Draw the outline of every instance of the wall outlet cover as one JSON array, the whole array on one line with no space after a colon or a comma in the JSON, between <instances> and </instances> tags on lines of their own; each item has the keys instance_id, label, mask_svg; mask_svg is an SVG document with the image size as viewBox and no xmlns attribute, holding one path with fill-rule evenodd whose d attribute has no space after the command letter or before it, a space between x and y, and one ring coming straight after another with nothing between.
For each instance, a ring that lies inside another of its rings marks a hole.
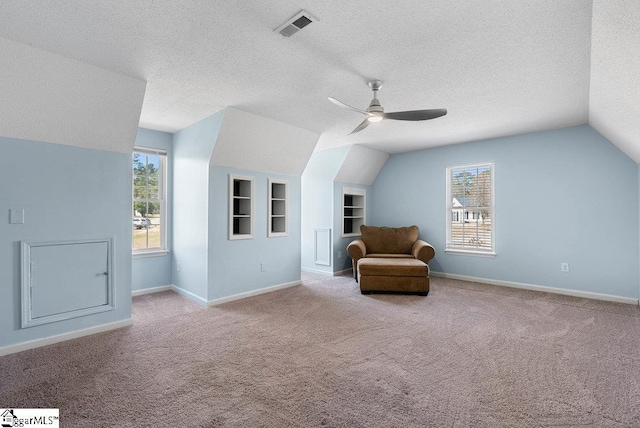
<instances>
[{"instance_id":1,"label":"wall outlet cover","mask_svg":"<svg viewBox=\"0 0 640 428\"><path fill-rule=\"evenodd\" d=\"M10 209L10 224L24 224L24 209L22 208L19 208L15 209Z\"/></svg>"}]
</instances>

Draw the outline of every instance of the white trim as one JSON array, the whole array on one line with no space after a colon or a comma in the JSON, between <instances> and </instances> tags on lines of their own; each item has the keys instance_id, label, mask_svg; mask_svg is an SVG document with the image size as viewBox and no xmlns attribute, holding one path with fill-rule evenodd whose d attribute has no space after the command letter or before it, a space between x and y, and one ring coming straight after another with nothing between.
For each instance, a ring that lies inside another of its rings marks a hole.
<instances>
[{"instance_id":1,"label":"white trim","mask_svg":"<svg viewBox=\"0 0 640 428\"><path fill-rule=\"evenodd\" d=\"M348 273L352 273L353 269L351 268L345 269L338 271L333 272L331 271L325 271L313 269L311 268L301 267L301 271L309 273L319 274L327 276L341 276L344 274Z\"/></svg>"},{"instance_id":2,"label":"white trim","mask_svg":"<svg viewBox=\"0 0 640 428\"><path fill-rule=\"evenodd\" d=\"M299 280L290 282L267 287L260 289L241 293L208 301L207 304L209 307L218 305L224 303L242 299L283 289L295 286L301 285L303 283Z\"/></svg>"},{"instance_id":3,"label":"white trim","mask_svg":"<svg viewBox=\"0 0 640 428\"><path fill-rule=\"evenodd\" d=\"M174 285L171 285L171 290L194 301L202 306L207 306L207 300L189 291Z\"/></svg>"},{"instance_id":4,"label":"white trim","mask_svg":"<svg viewBox=\"0 0 640 428\"><path fill-rule=\"evenodd\" d=\"M134 148L133 152L137 152L149 155L160 155L167 156L167 151L166 149L162 149L150 147L142 146L134 146Z\"/></svg>"},{"instance_id":5,"label":"white trim","mask_svg":"<svg viewBox=\"0 0 640 428\"><path fill-rule=\"evenodd\" d=\"M253 239L254 225L253 227L254 217L255 185L254 177L241 175L229 174L229 197L228 201L229 205L229 215L228 219L229 225L229 231L228 240L236 240ZM245 216L247 215L234 215L234 198L243 199L249 199L250 208L250 212L248 216L249 220L249 233L241 233L235 234L233 229L234 217ZM241 181L250 181L250 194L247 198L246 196L234 195L234 183L236 180Z\"/></svg>"},{"instance_id":6,"label":"white trim","mask_svg":"<svg viewBox=\"0 0 640 428\"><path fill-rule=\"evenodd\" d=\"M332 256L331 247L332 241L330 228L315 228L314 231L314 262L316 265L331 266L331 260ZM321 254L320 257L318 253L319 234L327 234L327 241L325 242L327 245L327 253L325 254L326 260L323 259Z\"/></svg>"},{"instance_id":7,"label":"white trim","mask_svg":"<svg viewBox=\"0 0 640 428\"><path fill-rule=\"evenodd\" d=\"M2 356L53 344L64 341L117 329L129 326L133 324L133 321L130 317L129 319L118 321L97 326L60 334L39 339L23 342L17 344L0 347L0 356Z\"/></svg>"},{"instance_id":8,"label":"white trim","mask_svg":"<svg viewBox=\"0 0 640 428\"><path fill-rule=\"evenodd\" d=\"M167 285L163 286L159 286L136 290L132 290L132 297L148 294L156 293L165 291L172 290L173 285Z\"/></svg>"},{"instance_id":9,"label":"white trim","mask_svg":"<svg viewBox=\"0 0 640 428\"><path fill-rule=\"evenodd\" d=\"M345 233L344 229L345 221L345 195L358 196L362 196L363 200L363 206L361 207L363 211L362 220L363 224L366 224L366 188L360 188L342 187L341 208L341 212L340 216L341 220L341 237L360 237L361 235L359 227L358 226L357 230L350 233ZM350 208L353 209L353 206Z\"/></svg>"},{"instance_id":10,"label":"white trim","mask_svg":"<svg viewBox=\"0 0 640 428\"><path fill-rule=\"evenodd\" d=\"M446 253L460 255L465 255L495 258L497 253L489 251L477 251L465 249L449 248L445 248L443 251Z\"/></svg>"},{"instance_id":11,"label":"white trim","mask_svg":"<svg viewBox=\"0 0 640 428\"><path fill-rule=\"evenodd\" d=\"M156 257L160 257L168 255L169 251L170 250L166 249L164 250L144 251L140 250L139 252L132 252L132 256L134 259L141 258Z\"/></svg>"},{"instance_id":12,"label":"white trim","mask_svg":"<svg viewBox=\"0 0 640 428\"><path fill-rule=\"evenodd\" d=\"M139 290L132 291L132 296L136 296L141 295L171 290L192 300L193 300L202 306L214 306L229 301L233 301L282 289L294 286L301 285L302 281L292 281L294 282L285 283L247 292L208 301L197 295L191 292L174 285L170 285L155 287Z\"/></svg>"},{"instance_id":13,"label":"white trim","mask_svg":"<svg viewBox=\"0 0 640 428\"><path fill-rule=\"evenodd\" d=\"M268 178L268 193L267 204L268 202L267 211L267 235L269 238L274 237L284 237L288 236L289 211L288 207L289 203L289 182L286 180ZM274 199L273 196L273 184L277 184L284 185L285 191L284 199L285 211L284 216L285 228L284 232L274 232L272 229L272 224L274 216L272 209Z\"/></svg>"},{"instance_id":14,"label":"white trim","mask_svg":"<svg viewBox=\"0 0 640 428\"><path fill-rule=\"evenodd\" d=\"M168 155L166 150L140 146L134 146L132 157L136 153L147 155L157 155L159 158L159 191L160 215L160 232L161 248L153 249L146 248L134 249L132 240L132 255L134 258L166 255L169 251L168 244L168 226L170 221L168 209L168 189L169 185L168 180ZM142 198L136 199L134 195L134 184L135 176L132 162L132 201L131 208L135 217L135 203L153 200L157 200L154 198ZM143 217L148 219L148 216Z\"/></svg>"},{"instance_id":15,"label":"white trim","mask_svg":"<svg viewBox=\"0 0 640 428\"><path fill-rule=\"evenodd\" d=\"M114 250L116 237L111 237L53 241L39 241L29 240L21 241L21 251L22 255L21 262L21 305L22 309L21 328L27 328L59 321L115 310L115 265ZM106 252L106 300L105 304L77 309L34 317L33 311L32 288L32 272L31 249L35 247L47 247L89 244L103 244L107 245Z\"/></svg>"},{"instance_id":16,"label":"white trim","mask_svg":"<svg viewBox=\"0 0 640 428\"><path fill-rule=\"evenodd\" d=\"M474 282L529 290L545 292L563 295L606 301L628 304L640 305L640 299L583 291L530 284L490 279L461 275L430 271L430 276Z\"/></svg>"},{"instance_id":17,"label":"white trim","mask_svg":"<svg viewBox=\"0 0 640 428\"><path fill-rule=\"evenodd\" d=\"M491 161L462 165L454 165L446 168L446 199L445 203L446 207L446 233L445 242L446 252L457 252L462 253L463 248L451 245L452 223L452 212L453 208L452 201L453 197L452 192L452 184L451 177L453 169L462 169L489 166L491 174L491 223L491 250L485 252L475 250L470 246L467 251L463 251L467 254L477 256L495 256L496 218L495 195L495 163Z\"/></svg>"},{"instance_id":18,"label":"white trim","mask_svg":"<svg viewBox=\"0 0 640 428\"><path fill-rule=\"evenodd\" d=\"M305 267L301 267L301 271L310 273L319 274L327 276L333 276L331 271L327 271L310 268Z\"/></svg>"}]
</instances>

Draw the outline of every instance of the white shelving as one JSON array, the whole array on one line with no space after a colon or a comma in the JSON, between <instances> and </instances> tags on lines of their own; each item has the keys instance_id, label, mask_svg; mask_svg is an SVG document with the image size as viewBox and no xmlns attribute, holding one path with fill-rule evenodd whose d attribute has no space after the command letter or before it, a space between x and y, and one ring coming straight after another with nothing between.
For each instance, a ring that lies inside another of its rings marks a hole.
<instances>
[{"instance_id":1,"label":"white shelving","mask_svg":"<svg viewBox=\"0 0 640 428\"><path fill-rule=\"evenodd\" d=\"M253 195L254 181L253 177L246 177L229 175L230 186L229 195L229 240L242 239L248 239L253 238Z\"/></svg>"},{"instance_id":2,"label":"white shelving","mask_svg":"<svg viewBox=\"0 0 640 428\"><path fill-rule=\"evenodd\" d=\"M345 237L360 236L360 226L366 223L366 189L348 188L342 188L342 236Z\"/></svg>"},{"instance_id":3,"label":"white shelving","mask_svg":"<svg viewBox=\"0 0 640 428\"><path fill-rule=\"evenodd\" d=\"M268 201L268 236L273 237L288 236L288 183L285 181L269 179L268 188L269 192Z\"/></svg>"}]
</instances>

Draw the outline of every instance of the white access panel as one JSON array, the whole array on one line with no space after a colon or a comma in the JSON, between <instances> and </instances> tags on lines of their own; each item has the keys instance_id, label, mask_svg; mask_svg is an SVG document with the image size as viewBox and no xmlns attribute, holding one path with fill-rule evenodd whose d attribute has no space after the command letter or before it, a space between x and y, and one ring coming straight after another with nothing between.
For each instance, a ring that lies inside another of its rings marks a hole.
<instances>
[{"instance_id":1,"label":"white access panel","mask_svg":"<svg viewBox=\"0 0 640 428\"><path fill-rule=\"evenodd\" d=\"M106 239L69 241L61 242L23 242L23 261L22 294L23 306L22 327L28 327L68 319L114 309L113 301L112 258L112 238Z\"/></svg>"},{"instance_id":2,"label":"white access panel","mask_svg":"<svg viewBox=\"0 0 640 428\"><path fill-rule=\"evenodd\" d=\"M317 228L314 230L315 264L320 265L331 266L331 229L325 228Z\"/></svg>"}]
</instances>

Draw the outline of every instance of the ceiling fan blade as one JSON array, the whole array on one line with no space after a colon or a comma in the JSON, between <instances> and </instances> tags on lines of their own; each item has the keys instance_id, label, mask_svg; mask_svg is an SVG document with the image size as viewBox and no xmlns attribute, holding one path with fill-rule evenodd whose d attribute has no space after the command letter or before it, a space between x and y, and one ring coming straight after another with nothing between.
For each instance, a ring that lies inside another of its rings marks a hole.
<instances>
[{"instance_id":1,"label":"ceiling fan blade","mask_svg":"<svg viewBox=\"0 0 640 428\"><path fill-rule=\"evenodd\" d=\"M368 126L370 122L366 119L356 127L349 135L353 134L362 130Z\"/></svg>"},{"instance_id":2,"label":"ceiling fan blade","mask_svg":"<svg viewBox=\"0 0 640 428\"><path fill-rule=\"evenodd\" d=\"M419 121L432 119L437 118L443 116L447 114L447 109L431 109L429 110L423 110L407 111L384 113L381 115L386 119L398 120L411 121Z\"/></svg>"},{"instance_id":3,"label":"ceiling fan blade","mask_svg":"<svg viewBox=\"0 0 640 428\"><path fill-rule=\"evenodd\" d=\"M360 113L369 116L370 114L366 110L362 110L348 105L332 97L327 98L335 104L341 107L349 109Z\"/></svg>"}]
</instances>

